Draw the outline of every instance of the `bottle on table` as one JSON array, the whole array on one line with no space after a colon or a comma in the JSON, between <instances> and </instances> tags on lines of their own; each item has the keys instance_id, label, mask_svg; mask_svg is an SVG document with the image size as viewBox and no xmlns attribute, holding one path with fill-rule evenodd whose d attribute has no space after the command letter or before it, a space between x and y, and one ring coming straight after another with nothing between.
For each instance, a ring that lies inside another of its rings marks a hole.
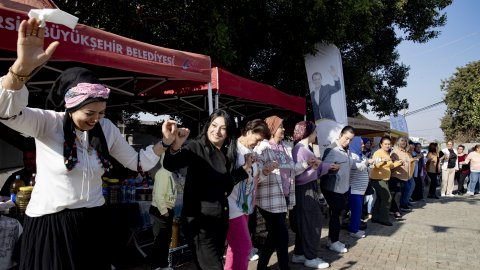
<instances>
[{"instance_id":1,"label":"bottle on table","mask_svg":"<svg viewBox=\"0 0 480 270\"><path fill-rule=\"evenodd\" d=\"M33 187L31 186L23 186L25 187L20 187L18 192L17 195L16 202L18 209L18 213L23 216L30 200L32 191L33 191Z\"/></svg>"},{"instance_id":2,"label":"bottle on table","mask_svg":"<svg viewBox=\"0 0 480 270\"><path fill-rule=\"evenodd\" d=\"M22 180L20 175L16 175L15 180L11 183L10 190L10 200L15 203L16 203L16 200L17 194L20 189L20 187L24 187L25 186L25 182Z\"/></svg>"}]
</instances>

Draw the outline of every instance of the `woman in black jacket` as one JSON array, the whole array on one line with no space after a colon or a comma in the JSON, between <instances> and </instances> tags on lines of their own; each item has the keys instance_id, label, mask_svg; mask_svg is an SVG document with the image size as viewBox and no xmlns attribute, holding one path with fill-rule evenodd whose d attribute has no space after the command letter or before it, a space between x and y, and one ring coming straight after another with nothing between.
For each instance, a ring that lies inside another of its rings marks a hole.
<instances>
[{"instance_id":1,"label":"woman in black jacket","mask_svg":"<svg viewBox=\"0 0 480 270\"><path fill-rule=\"evenodd\" d=\"M222 258L224 251L229 219L229 212L227 199L236 183L249 177L246 172L251 166L252 158L246 158L246 164L236 169L236 153L235 124L231 116L225 110L216 110L210 117L199 136L182 147L189 133L188 129L179 129L175 141L165 155L164 166L167 170L172 171L187 166L187 172L184 189L184 198L182 212L182 220L187 241L194 255L194 259L198 269L211 270L223 270Z\"/></svg>"}]
</instances>

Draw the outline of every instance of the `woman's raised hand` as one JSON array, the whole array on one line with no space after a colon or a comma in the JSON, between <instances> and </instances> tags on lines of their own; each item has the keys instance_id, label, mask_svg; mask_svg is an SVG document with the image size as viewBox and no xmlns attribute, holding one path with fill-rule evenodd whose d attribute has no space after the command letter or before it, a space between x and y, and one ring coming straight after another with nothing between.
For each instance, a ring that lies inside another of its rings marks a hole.
<instances>
[{"instance_id":1,"label":"woman's raised hand","mask_svg":"<svg viewBox=\"0 0 480 270\"><path fill-rule=\"evenodd\" d=\"M176 137L177 129L177 125L176 121L172 120L167 120L163 122L162 127L162 133L163 137L162 141L166 144L170 145L175 141Z\"/></svg>"},{"instance_id":2,"label":"woman's raised hand","mask_svg":"<svg viewBox=\"0 0 480 270\"><path fill-rule=\"evenodd\" d=\"M188 128L177 128L175 135L175 140L172 147L172 150L176 151L176 150L180 149L185 142L189 135L190 131Z\"/></svg>"},{"instance_id":3,"label":"woman's raised hand","mask_svg":"<svg viewBox=\"0 0 480 270\"><path fill-rule=\"evenodd\" d=\"M12 67L13 72L22 76L28 76L35 69L47 61L53 54L59 44L57 41L53 42L44 50L44 41L45 27L39 27L40 22L34 18L30 18L28 21L24 20L21 23L19 27L17 43L17 59Z\"/></svg>"}]
</instances>

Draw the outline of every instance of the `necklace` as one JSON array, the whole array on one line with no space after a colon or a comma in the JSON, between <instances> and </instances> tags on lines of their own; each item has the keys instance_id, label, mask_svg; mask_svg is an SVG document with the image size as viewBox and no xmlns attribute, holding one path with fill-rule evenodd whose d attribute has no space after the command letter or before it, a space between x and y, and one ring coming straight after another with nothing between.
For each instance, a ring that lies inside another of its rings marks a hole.
<instances>
[{"instance_id":1,"label":"necklace","mask_svg":"<svg viewBox=\"0 0 480 270\"><path fill-rule=\"evenodd\" d=\"M93 149L92 145L89 144L87 140L84 141L83 139L76 134L76 139L78 142L79 148L83 150L81 151L86 151L88 155L91 155L93 151ZM73 143L76 145L77 145L77 143Z\"/></svg>"}]
</instances>

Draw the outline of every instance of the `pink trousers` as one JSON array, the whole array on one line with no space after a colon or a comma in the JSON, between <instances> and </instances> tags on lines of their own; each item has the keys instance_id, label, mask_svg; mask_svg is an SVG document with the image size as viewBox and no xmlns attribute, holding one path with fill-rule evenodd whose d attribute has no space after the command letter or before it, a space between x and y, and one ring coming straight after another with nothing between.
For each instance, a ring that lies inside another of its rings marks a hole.
<instances>
[{"instance_id":1,"label":"pink trousers","mask_svg":"<svg viewBox=\"0 0 480 270\"><path fill-rule=\"evenodd\" d=\"M227 249L224 270L248 270L248 257L250 253L252 248L252 244L248 228L248 215L243 215L236 218L229 220L229 227L227 235L228 248Z\"/></svg>"}]
</instances>

